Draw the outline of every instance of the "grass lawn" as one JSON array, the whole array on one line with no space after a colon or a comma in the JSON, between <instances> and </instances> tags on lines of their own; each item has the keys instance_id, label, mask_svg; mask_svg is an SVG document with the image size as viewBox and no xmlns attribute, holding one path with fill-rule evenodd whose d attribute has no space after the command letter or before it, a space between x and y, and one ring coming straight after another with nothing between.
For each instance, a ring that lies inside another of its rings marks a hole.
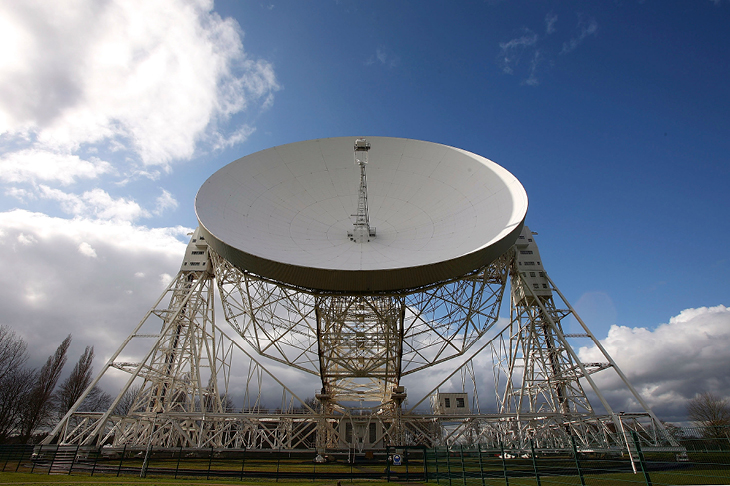
<instances>
[{"instance_id":1,"label":"grass lawn","mask_svg":"<svg viewBox=\"0 0 730 486\"><path fill-rule=\"evenodd\" d=\"M21 473L0 472L0 485L11 484L45 485L76 484L87 486L107 486L136 484L152 486L159 485L171 485L178 484L186 486L239 484L249 486L336 486L338 481L282 481L251 479L243 482L231 479L211 479L207 480L199 478L148 478L144 479L133 476L108 476L52 475ZM391 486L400 484L395 482L356 480L351 483L349 480L341 480L342 486ZM409 483L414 486L416 483Z\"/></svg>"},{"instance_id":2,"label":"grass lawn","mask_svg":"<svg viewBox=\"0 0 730 486\"><path fill-rule=\"evenodd\" d=\"M168 478L149 478L143 479L133 476L113 476L53 475L0 472L0 485L9 484L47 485L70 484L80 484L85 486L106 485L122 485L137 484L154 486L177 484L195 486L201 485L238 484L250 486L337 486L337 480L319 481L304 480L294 481L280 481L256 479L247 479L242 482L236 479ZM651 479L654 486L675 485L730 484L730 474L727 470L707 469L693 469L689 471L651 472ZM585 476L586 486L629 486L646 484L642 474L618 473ZM540 486L580 486L579 476L540 476ZM390 482L375 480L350 480L342 479L341 486L379 486L408 485L415 486L423 483ZM466 486L506 486L504 479L495 479L467 478ZM509 477L509 486L539 486L534 477ZM461 478L453 478L450 486L462 486L464 483ZM449 481L441 479L440 486L449 486ZM437 486L437 482L429 482L428 486Z\"/></svg>"}]
</instances>

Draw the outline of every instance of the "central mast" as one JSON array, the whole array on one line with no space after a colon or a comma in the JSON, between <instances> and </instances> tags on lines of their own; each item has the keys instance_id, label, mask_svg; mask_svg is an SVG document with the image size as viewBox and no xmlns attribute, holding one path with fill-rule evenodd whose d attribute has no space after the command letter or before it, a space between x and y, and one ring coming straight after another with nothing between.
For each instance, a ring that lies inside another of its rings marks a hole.
<instances>
[{"instance_id":1,"label":"central mast","mask_svg":"<svg viewBox=\"0 0 730 486\"><path fill-rule=\"evenodd\" d=\"M366 172L365 167L368 162L368 152L370 149L370 144L365 138L358 138L354 144L354 154L355 164L360 166L360 184L359 188L357 213L353 215L356 219L355 221L353 231L348 232L348 237L353 241L357 243L364 243L369 242L371 238L375 238L376 234L376 229L370 227L369 222L367 199L367 189Z\"/></svg>"}]
</instances>

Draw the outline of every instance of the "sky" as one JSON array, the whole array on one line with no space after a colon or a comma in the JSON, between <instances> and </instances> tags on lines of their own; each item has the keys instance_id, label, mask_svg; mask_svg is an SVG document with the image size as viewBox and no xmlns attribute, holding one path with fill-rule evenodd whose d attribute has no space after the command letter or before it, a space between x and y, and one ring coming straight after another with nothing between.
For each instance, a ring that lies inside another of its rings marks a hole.
<instances>
[{"instance_id":1,"label":"sky","mask_svg":"<svg viewBox=\"0 0 730 486\"><path fill-rule=\"evenodd\" d=\"M730 0L590 0L340 1L66 0L57 2L0 0L0 240L4 244L0 324L10 326L29 343L31 363L40 364L70 332L74 338L69 360L75 360L86 345L95 345L97 370L149 308L179 267L189 233L197 224L192 202L199 187L215 170L243 156L284 143L339 136L392 136L432 141L471 151L501 164L521 181L530 199L526 222L535 233L547 272L660 417L681 422L688 398L706 390L730 397L730 336L729 263L723 242L729 239L730 127ZM607 377L601 384L617 407L628 403L624 388ZM579 350L587 361L597 351L587 346Z\"/></svg>"}]
</instances>

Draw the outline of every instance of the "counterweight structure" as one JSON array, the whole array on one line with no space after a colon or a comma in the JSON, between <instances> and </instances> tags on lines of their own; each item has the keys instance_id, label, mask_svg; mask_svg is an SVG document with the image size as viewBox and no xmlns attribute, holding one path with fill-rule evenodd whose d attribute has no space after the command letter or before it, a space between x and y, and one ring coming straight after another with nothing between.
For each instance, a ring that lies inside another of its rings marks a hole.
<instances>
[{"instance_id":1,"label":"counterweight structure","mask_svg":"<svg viewBox=\"0 0 730 486\"><path fill-rule=\"evenodd\" d=\"M90 445L268 449L369 450L401 445L486 445L496 447L567 449L575 441L581 451L632 451L628 433L637 432L644 448L677 449L677 445L548 276L532 233L522 222L525 213L517 214L517 225L504 234L509 244L468 271L411 287L387 289L387 280L379 267L362 281L381 288L376 290L311 288L300 284L296 273L284 280L270 277L289 270L267 269L268 275L242 268L241 261L258 262L236 254L207 228L198 208L201 225L192 235L180 271L144 318L104 366L89 390L108 374L125 375L125 383L107 412L81 412L84 394L46 439L46 443ZM360 255L397 243L385 229L376 241L369 225L365 163L361 163L354 232L338 235ZM615 413L592 377L602 370L616 373L641 407L636 413ZM475 357L491 352L497 410L485 414L479 402L477 376L487 372L475 366ZM451 367L426 393L410 396L405 385L426 371ZM570 342L576 338L598 347L606 361L599 363L582 363ZM313 399L295 394L298 383L281 377L294 371L311 378ZM466 257L458 256L445 268L428 256L429 272L455 271ZM356 163L359 150L366 163L370 144L359 138L355 145ZM572 316L583 332L565 333L562 326ZM224 319L215 320L215 295L219 296ZM354 240L363 216L367 239ZM499 318L503 301L509 308L509 318ZM409 145L397 138L394 146L406 152ZM589 394L602 405L598 413L590 403ZM462 387L455 391L451 381L460 376ZM425 142L419 142L413 152L422 154ZM323 144L322 154L329 153L330 145ZM382 203L375 214L386 214Z\"/></svg>"}]
</instances>

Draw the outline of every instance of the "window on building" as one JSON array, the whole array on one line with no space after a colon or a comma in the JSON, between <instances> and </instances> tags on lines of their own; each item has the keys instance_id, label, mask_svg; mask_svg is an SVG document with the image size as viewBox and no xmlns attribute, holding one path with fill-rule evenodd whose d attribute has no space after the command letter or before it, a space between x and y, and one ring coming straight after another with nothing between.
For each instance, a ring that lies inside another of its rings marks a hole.
<instances>
[{"instance_id":1,"label":"window on building","mask_svg":"<svg viewBox=\"0 0 730 486\"><path fill-rule=\"evenodd\" d=\"M522 250L521 249L520 254L526 255L533 254L533 251L531 250Z\"/></svg>"},{"instance_id":2,"label":"window on building","mask_svg":"<svg viewBox=\"0 0 730 486\"><path fill-rule=\"evenodd\" d=\"M352 431L353 431L352 424L351 422L346 422L345 425L345 440L347 443L351 443L353 434Z\"/></svg>"},{"instance_id":3,"label":"window on building","mask_svg":"<svg viewBox=\"0 0 730 486\"><path fill-rule=\"evenodd\" d=\"M546 289L548 288L547 284L542 284L542 286L545 290Z\"/></svg>"},{"instance_id":4,"label":"window on building","mask_svg":"<svg viewBox=\"0 0 730 486\"><path fill-rule=\"evenodd\" d=\"M530 276L533 277L537 276L536 275L535 272L530 272Z\"/></svg>"},{"instance_id":5,"label":"window on building","mask_svg":"<svg viewBox=\"0 0 730 486\"><path fill-rule=\"evenodd\" d=\"M540 273L539 271L539 276L541 277L545 277L545 273L541 271Z\"/></svg>"},{"instance_id":6,"label":"window on building","mask_svg":"<svg viewBox=\"0 0 730 486\"><path fill-rule=\"evenodd\" d=\"M456 400L456 407L459 408L465 408L465 399L462 397L457 397Z\"/></svg>"},{"instance_id":7,"label":"window on building","mask_svg":"<svg viewBox=\"0 0 730 486\"><path fill-rule=\"evenodd\" d=\"M535 265L535 262L524 262L525 265ZM539 262L538 263L539 265Z\"/></svg>"},{"instance_id":8,"label":"window on building","mask_svg":"<svg viewBox=\"0 0 730 486\"><path fill-rule=\"evenodd\" d=\"M369 443L373 444L377 442L377 425L374 421L369 424Z\"/></svg>"},{"instance_id":9,"label":"window on building","mask_svg":"<svg viewBox=\"0 0 730 486\"><path fill-rule=\"evenodd\" d=\"M450 402L450 398L446 397L445 399L444 397L444 404L445 408L449 408L451 407Z\"/></svg>"},{"instance_id":10,"label":"window on building","mask_svg":"<svg viewBox=\"0 0 730 486\"><path fill-rule=\"evenodd\" d=\"M533 286L536 290L537 289L539 288L539 285L536 283L534 283Z\"/></svg>"}]
</instances>

